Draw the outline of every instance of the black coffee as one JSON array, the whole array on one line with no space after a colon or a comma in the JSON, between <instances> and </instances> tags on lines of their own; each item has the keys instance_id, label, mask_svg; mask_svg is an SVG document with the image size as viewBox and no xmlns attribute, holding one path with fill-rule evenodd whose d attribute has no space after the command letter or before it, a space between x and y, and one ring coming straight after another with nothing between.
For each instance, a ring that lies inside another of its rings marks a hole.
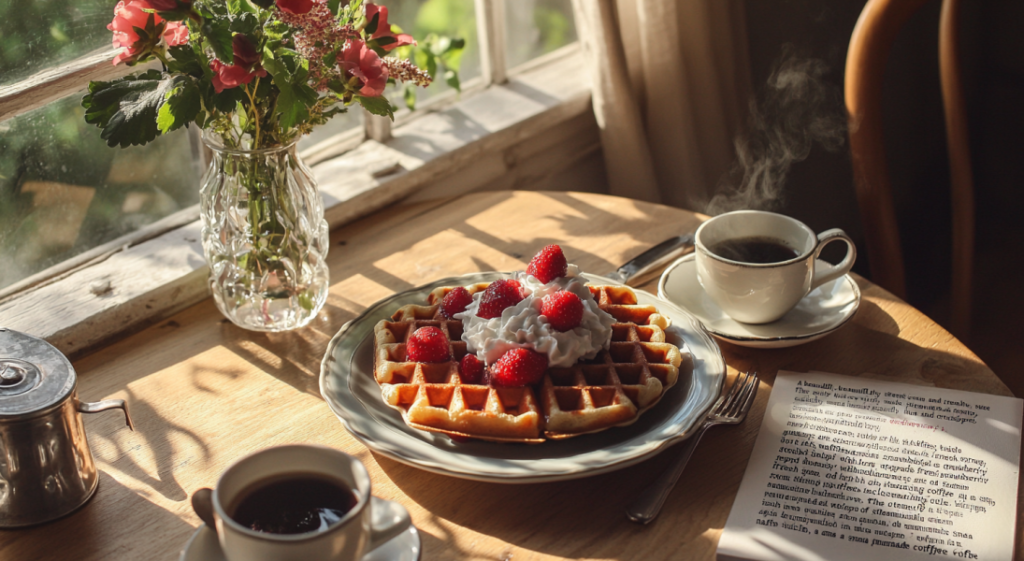
<instances>
[{"instance_id":1,"label":"black coffee","mask_svg":"<svg viewBox=\"0 0 1024 561\"><path fill-rule=\"evenodd\" d=\"M799 256L798 252L786 245L780 240L768 237L751 237L735 238L722 241L708 248L714 254L733 261L762 264L784 262Z\"/></svg>"},{"instance_id":2,"label":"black coffee","mask_svg":"<svg viewBox=\"0 0 1024 561\"><path fill-rule=\"evenodd\" d=\"M280 474L257 482L241 492L234 508L229 510L233 520L255 531L279 534L294 534L321 531L339 520L357 504L356 495L340 481L317 474L305 473Z\"/></svg>"}]
</instances>

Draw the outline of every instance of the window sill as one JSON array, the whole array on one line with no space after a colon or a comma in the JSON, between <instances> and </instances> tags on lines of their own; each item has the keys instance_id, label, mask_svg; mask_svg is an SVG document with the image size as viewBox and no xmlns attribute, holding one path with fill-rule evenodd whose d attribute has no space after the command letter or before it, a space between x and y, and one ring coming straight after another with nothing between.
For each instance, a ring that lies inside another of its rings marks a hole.
<instances>
[{"instance_id":1,"label":"window sill","mask_svg":"<svg viewBox=\"0 0 1024 561\"><path fill-rule=\"evenodd\" d=\"M325 203L325 216L332 230L401 200L416 200L460 194L482 188L527 188L537 176L565 167L597 150L599 142L592 129L590 88L578 47L569 47L511 77L508 83L489 88L436 111L423 114L394 129L392 138L384 143L368 140L349 152L312 166ZM0 302L0 326L41 336L69 356L80 356L112 339L140 329L208 297L207 269L200 241L201 223L195 221L111 254L102 260L11 296Z\"/></svg>"}]
</instances>

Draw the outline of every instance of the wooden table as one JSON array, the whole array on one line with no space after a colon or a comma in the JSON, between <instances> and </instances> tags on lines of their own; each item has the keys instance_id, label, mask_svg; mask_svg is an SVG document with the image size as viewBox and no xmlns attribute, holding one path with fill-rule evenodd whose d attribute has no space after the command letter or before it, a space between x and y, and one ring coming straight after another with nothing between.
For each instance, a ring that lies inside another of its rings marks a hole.
<instances>
[{"instance_id":1,"label":"wooden table","mask_svg":"<svg viewBox=\"0 0 1024 561\"><path fill-rule=\"evenodd\" d=\"M265 334L243 331L222 318L210 299L76 362L82 400L127 399L138 431L128 431L117 413L85 416L85 423L100 472L100 489L89 505L61 520L35 528L0 532L0 560L174 560L200 522L189 507L189 495L200 487L211 486L230 463L255 450L283 443L308 442L337 447L363 460L372 475L374 494L406 504L421 535L427 560L642 559L712 558L746 465L777 370L826 371L1004 395L1011 392L970 350L920 312L864 279L857 279L865 296L855 319L840 331L816 342L790 349L756 350L722 344L730 371L756 369L763 375L762 388L745 425L709 432L658 520L646 528L627 522L623 510L634 495L666 466L667 454L616 472L575 481L517 486L474 482L431 474L374 454L348 434L323 401L318 390L319 365L330 337L345 323L377 299L447 276L477 271L522 269L541 246L559 242L570 260L589 272L606 273L662 239L695 229L700 217L682 210L601 195L564 193L493 192L388 209L332 233L330 259L332 286L325 309L310 327L291 333Z\"/></svg>"}]
</instances>

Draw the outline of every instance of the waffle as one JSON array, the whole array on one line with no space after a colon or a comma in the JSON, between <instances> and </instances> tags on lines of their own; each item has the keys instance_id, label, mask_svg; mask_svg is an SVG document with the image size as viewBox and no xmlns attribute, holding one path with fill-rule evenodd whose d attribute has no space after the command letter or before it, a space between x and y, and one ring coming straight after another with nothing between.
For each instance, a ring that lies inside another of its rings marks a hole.
<instances>
[{"instance_id":1,"label":"waffle","mask_svg":"<svg viewBox=\"0 0 1024 561\"><path fill-rule=\"evenodd\" d=\"M582 360L568 368L550 367L539 385L516 388L494 387L484 384L463 384L458 373L458 363L468 350L462 339L462 321L445 318L439 311L440 301L452 287L438 288L428 296L428 305L405 305L390 318L375 325L375 376L386 404L399 410L407 424L414 428L491 441L536 443L549 439L561 439L630 424L651 407L676 383L683 354L675 345L666 342L664 330L669 322L652 306L639 306L632 289L618 286L590 286L591 291L600 308L615 318L610 346L591 360ZM449 339L449 362L438 363L408 362L405 350L407 338L417 329L428 325L440 328ZM471 294L486 289L485 283L465 287Z\"/></svg>"}]
</instances>

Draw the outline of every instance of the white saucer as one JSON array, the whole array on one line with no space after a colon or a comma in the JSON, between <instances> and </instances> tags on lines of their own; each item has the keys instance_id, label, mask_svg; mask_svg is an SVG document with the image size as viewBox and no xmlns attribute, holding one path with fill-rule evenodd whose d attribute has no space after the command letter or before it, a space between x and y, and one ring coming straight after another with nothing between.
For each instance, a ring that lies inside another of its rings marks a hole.
<instances>
[{"instance_id":1,"label":"white saucer","mask_svg":"<svg viewBox=\"0 0 1024 561\"><path fill-rule=\"evenodd\" d=\"M407 530L379 547L363 556L362 561L419 561L421 554L421 545L419 533L414 526L410 526ZM216 532L202 523L194 533L180 555L179 561L227 561L220 547Z\"/></svg>"},{"instance_id":2,"label":"white saucer","mask_svg":"<svg viewBox=\"0 0 1024 561\"><path fill-rule=\"evenodd\" d=\"M759 348L779 348L795 346L819 339L840 328L856 314L862 295L857 284L848 274L818 287L800 301L797 306L780 319L772 323L757 325L737 322L723 312L707 295L698 281L694 254L688 254L670 265L662 275L658 290L659 297L674 303L697 317L708 331L718 338L740 346Z\"/></svg>"}]
</instances>

